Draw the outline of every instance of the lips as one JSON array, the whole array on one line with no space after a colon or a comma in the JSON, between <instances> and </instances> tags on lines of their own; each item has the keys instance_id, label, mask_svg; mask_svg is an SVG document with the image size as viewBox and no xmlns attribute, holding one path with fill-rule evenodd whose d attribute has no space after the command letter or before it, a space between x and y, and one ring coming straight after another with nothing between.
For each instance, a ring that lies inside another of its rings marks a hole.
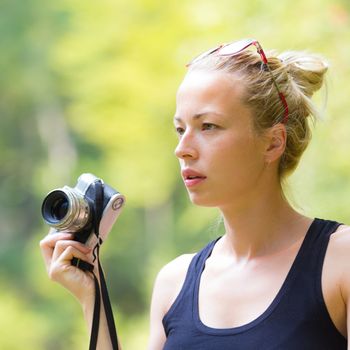
<instances>
[{"instance_id":1,"label":"lips","mask_svg":"<svg viewBox=\"0 0 350 350\"><path fill-rule=\"evenodd\" d=\"M194 170L188 168L182 170L182 176L186 187L192 187L201 183L206 179L206 176Z\"/></svg>"}]
</instances>

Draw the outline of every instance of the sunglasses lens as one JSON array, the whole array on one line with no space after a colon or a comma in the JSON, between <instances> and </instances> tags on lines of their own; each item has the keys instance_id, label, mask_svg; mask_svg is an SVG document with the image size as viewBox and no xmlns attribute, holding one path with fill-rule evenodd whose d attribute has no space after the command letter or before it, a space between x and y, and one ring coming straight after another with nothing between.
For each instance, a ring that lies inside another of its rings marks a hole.
<instances>
[{"instance_id":1,"label":"sunglasses lens","mask_svg":"<svg viewBox=\"0 0 350 350\"><path fill-rule=\"evenodd\" d=\"M218 50L223 46L221 45L214 48L208 50L196 57L187 65L189 66L194 63L198 62L207 56L211 55L212 54Z\"/></svg>"},{"instance_id":2,"label":"sunglasses lens","mask_svg":"<svg viewBox=\"0 0 350 350\"><path fill-rule=\"evenodd\" d=\"M238 53L239 53L248 47L253 44L253 41L248 39L247 40L243 40L236 42L231 43L224 46L220 49L220 55L232 55Z\"/></svg>"}]
</instances>

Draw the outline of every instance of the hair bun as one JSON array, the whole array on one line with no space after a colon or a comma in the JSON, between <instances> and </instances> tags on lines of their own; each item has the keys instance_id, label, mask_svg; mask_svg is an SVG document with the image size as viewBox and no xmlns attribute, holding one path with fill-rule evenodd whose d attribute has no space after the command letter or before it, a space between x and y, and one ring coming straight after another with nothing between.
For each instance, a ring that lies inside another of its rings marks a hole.
<instances>
[{"instance_id":1,"label":"hair bun","mask_svg":"<svg viewBox=\"0 0 350 350\"><path fill-rule=\"evenodd\" d=\"M310 97L318 90L322 87L324 80L324 75L327 71L329 66L327 61L321 56L304 52L289 51L281 54L278 57L283 63L288 70L290 75L299 88L306 96Z\"/></svg>"}]
</instances>

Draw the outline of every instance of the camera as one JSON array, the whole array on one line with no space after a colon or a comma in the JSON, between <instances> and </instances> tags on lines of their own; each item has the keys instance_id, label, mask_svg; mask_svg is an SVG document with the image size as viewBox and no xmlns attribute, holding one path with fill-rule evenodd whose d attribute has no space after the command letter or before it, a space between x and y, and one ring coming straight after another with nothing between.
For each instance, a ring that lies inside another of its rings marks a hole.
<instances>
[{"instance_id":1,"label":"camera","mask_svg":"<svg viewBox=\"0 0 350 350\"><path fill-rule=\"evenodd\" d=\"M53 190L47 194L43 201L41 211L44 219L46 223L57 231L66 231L74 234L74 239L91 247L101 243L105 240L113 225L118 217L125 202L125 197L117 191L92 174L84 173L78 179L76 186L73 188L66 186ZM99 239L94 233L97 224L99 232Z\"/></svg>"}]
</instances>

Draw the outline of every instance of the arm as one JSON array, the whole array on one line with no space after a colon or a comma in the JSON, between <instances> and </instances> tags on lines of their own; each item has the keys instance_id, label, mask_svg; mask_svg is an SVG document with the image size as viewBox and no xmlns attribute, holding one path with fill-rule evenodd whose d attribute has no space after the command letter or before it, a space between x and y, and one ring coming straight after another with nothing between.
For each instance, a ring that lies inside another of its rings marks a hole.
<instances>
[{"instance_id":1,"label":"arm","mask_svg":"<svg viewBox=\"0 0 350 350\"><path fill-rule=\"evenodd\" d=\"M49 233L40 243L42 253L48 274L51 280L56 281L72 293L76 297L83 309L84 317L88 326L89 333L91 329L95 295L94 282L93 275L89 272L84 272L78 268L71 265L71 259L75 257L86 261L92 263L91 249L84 245L73 240L73 236L68 233L57 233L51 234ZM104 350L112 349L105 315L103 308L103 303L101 303L101 314L97 349ZM99 273L97 267L95 266L95 273Z\"/></svg>"},{"instance_id":2,"label":"arm","mask_svg":"<svg viewBox=\"0 0 350 350\"><path fill-rule=\"evenodd\" d=\"M164 286L164 277L162 271L164 270L161 270L158 275L155 282L152 297L150 315L150 335L148 347L149 350L162 350L166 340L166 337L162 323L162 320L165 314L165 308L167 296L163 294Z\"/></svg>"},{"instance_id":3,"label":"arm","mask_svg":"<svg viewBox=\"0 0 350 350\"><path fill-rule=\"evenodd\" d=\"M105 350L112 349L112 345L110 341L110 337L106 318L103 304L101 299L101 305L100 322L98 338L97 346L97 350ZM90 331L92 327L92 323L94 307L94 299L83 304L82 303L83 314L87 325L87 329ZM122 347L118 336L118 346L119 350L122 350Z\"/></svg>"}]
</instances>

